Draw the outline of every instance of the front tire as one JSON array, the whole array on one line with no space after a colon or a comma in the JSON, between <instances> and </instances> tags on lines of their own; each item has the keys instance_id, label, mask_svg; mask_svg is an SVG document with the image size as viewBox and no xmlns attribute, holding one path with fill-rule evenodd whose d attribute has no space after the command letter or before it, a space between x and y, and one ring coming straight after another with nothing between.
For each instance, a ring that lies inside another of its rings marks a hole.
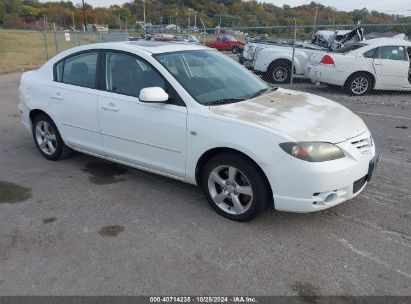
<instances>
[{"instance_id":1,"label":"front tire","mask_svg":"<svg viewBox=\"0 0 411 304\"><path fill-rule=\"evenodd\" d=\"M55 161L56 160L65 158L71 155L73 151L66 145L62 139L57 127L53 121L48 115L44 114L38 114L33 120L33 126L32 131L34 142L40 153L47 159Z\"/></svg>"},{"instance_id":2,"label":"front tire","mask_svg":"<svg viewBox=\"0 0 411 304\"><path fill-rule=\"evenodd\" d=\"M208 201L212 207L218 214L235 221L249 221L257 217L265 208L267 202L270 198L269 194L270 192L266 181L260 169L247 158L238 154L230 153L221 153L209 160L204 167L201 177L203 190Z\"/></svg>"}]
</instances>

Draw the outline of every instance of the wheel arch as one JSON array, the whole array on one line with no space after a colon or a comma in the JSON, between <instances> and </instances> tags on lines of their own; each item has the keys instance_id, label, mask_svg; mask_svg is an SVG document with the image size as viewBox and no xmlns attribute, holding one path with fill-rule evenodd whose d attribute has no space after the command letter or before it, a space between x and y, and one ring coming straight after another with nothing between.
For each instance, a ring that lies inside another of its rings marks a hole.
<instances>
[{"instance_id":1,"label":"wheel arch","mask_svg":"<svg viewBox=\"0 0 411 304\"><path fill-rule=\"evenodd\" d=\"M270 68L275 66L281 63L285 63L291 66L292 66L292 60L291 60L288 58L278 58L276 59L275 59L268 65L267 70L268 72L270 69ZM296 67L294 64L294 75L296 72ZM297 63L297 59L293 59L295 60L295 63Z\"/></svg>"},{"instance_id":2,"label":"wheel arch","mask_svg":"<svg viewBox=\"0 0 411 304\"><path fill-rule=\"evenodd\" d=\"M36 117L41 114L42 114L46 115L52 119L50 115L44 111L40 109L32 109L31 111L30 109L29 116L30 120L32 125L35 118Z\"/></svg>"},{"instance_id":3,"label":"wheel arch","mask_svg":"<svg viewBox=\"0 0 411 304\"><path fill-rule=\"evenodd\" d=\"M57 128L64 142L65 140L65 135L59 123L53 117L53 116L48 113L44 110L40 108L33 108L35 109L31 109L29 113L29 117L31 125L32 128L33 126L33 122L35 118L36 117L41 114L43 114L47 116L53 121Z\"/></svg>"},{"instance_id":4,"label":"wheel arch","mask_svg":"<svg viewBox=\"0 0 411 304\"><path fill-rule=\"evenodd\" d=\"M246 154L236 149L227 147L216 147L208 150L203 153L197 162L195 170L195 178L197 185L201 185L201 173L204 167L208 160L219 154L226 152L235 154L240 155L250 161L257 169L263 177L269 189L272 198L272 188L268 178L265 173L256 161Z\"/></svg>"}]
</instances>

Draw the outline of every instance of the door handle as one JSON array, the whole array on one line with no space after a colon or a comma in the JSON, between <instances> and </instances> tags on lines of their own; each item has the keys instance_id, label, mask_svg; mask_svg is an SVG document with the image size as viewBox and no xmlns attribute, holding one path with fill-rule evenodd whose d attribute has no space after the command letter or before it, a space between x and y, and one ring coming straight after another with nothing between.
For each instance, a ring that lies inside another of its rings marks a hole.
<instances>
[{"instance_id":1,"label":"door handle","mask_svg":"<svg viewBox=\"0 0 411 304\"><path fill-rule=\"evenodd\" d=\"M65 99L64 98L60 93L54 93L56 94L52 94L51 97L52 99L61 101Z\"/></svg>"},{"instance_id":2,"label":"door handle","mask_svg":"<svg viewBox=\"0 0 411 304\"><path fill-rule=\"evenodd\" d=\"M114 103L108 103L110 104L103 105L102 108L103 110L114 111L119 111L119 110Z\"/></svg>"}]
</instances>

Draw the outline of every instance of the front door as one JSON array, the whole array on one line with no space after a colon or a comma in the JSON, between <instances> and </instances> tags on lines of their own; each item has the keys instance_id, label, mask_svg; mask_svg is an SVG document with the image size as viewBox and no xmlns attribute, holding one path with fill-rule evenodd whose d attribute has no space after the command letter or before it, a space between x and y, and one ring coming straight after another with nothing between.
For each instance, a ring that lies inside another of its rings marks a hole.
<instances>
[{"instance_id":1,"label":"front door","mask_svg":"<svg viewBox=\"0 0 411 304\"><path fill-rule=\"evenodd\" d=\"M163 77L149 64L144 60L134 55L130 54L107 51L104 57L106 74L105 87L106 91L100 93L98 104L98 109L103 141L106 153L109 157L138 166L179 177L185 177L186 139L186 126L187 110L185 105L174 101L177 97ZM140 102L138 98L141 89L147 87L163 87L173 98L169 103L157 104Z\"/></svg>"}]
</instances>

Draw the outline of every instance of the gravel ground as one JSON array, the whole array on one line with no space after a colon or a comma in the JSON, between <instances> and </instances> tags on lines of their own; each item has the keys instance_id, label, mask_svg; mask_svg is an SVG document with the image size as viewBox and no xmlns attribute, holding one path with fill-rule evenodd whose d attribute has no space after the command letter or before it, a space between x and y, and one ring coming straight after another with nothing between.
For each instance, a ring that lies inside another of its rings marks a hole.
<instances>
[{"instance_id":1,"label":"gravel ground","mask_svg":"<svg viewBox=\"0 0 411 304\"><path fill-rule=\"evenodd\" d=\"M317 87L305 82L298 82L293 88L323 95L343 104L361 116L370 128L381 153L379 166L372 182L357 198L326 211L309 214L280 213L269 208L255 221L248 223L236 223L220 217L211 209L198 188L155 175L117 165L78 153L66 160L55 162L47 161L36 151L31 138L20 124L17 109L17 90L19 74L0 75L0 295L135 295L172 294L209 295L213 294L274 295L411 295L411 133L411 95L378 93L361 98L353 98L324 87Z\"/></svg>"}]
</instances>

